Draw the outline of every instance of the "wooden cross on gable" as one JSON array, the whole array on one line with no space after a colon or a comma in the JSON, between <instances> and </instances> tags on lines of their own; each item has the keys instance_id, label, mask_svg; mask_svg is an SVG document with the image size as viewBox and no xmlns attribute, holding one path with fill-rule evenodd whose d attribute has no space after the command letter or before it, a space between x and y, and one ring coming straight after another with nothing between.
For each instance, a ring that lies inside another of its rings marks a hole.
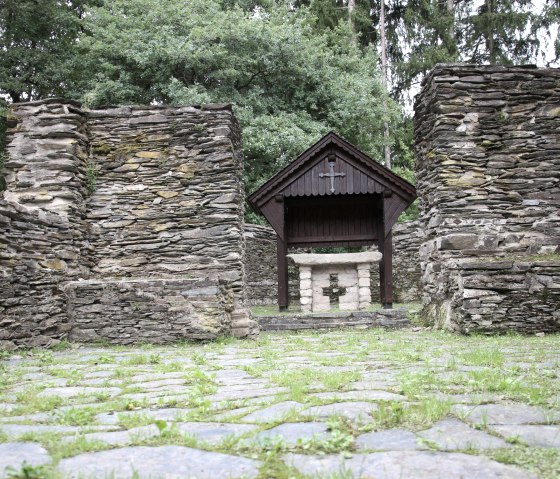
<instances>
[{"instance_id":1,"label":"wooden cross on gable","mask_svg":"<svg viewBox=\"0 0 560 479\"><path fill-rule=\"evenodd\" d=\"M331 183L331 187L330 192L334 194L335 190L334 181L336 177L344 177L345 173L338 172L334 173L334 164L336 160L336 156L334 154L330 154L328 157L329 167L329 173L319 173L319 177L322 178L326 177L330 178Z\"/></svg>"}]
</instances>

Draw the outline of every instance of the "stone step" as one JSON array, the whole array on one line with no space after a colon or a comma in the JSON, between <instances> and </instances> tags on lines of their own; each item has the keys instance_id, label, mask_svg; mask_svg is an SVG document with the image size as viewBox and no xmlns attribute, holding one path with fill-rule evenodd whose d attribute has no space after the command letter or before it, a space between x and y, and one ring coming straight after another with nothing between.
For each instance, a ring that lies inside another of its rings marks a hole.
<instances>
[{"instance_id":1,"label":"stone step","mask_svg":"<svg viewBox=\"0 0 560 479\"><path fill-rule=\"evenodd\" d=\"M261 324L261 330L266 331L292 330L315 329L328 329L360 327L363 328L375 327L380 325L370 322L357 321L355 322L321 322L313 324L303 324L294 322L290 323L280 323L272 325L265 325Z\"/></svg>"},{"instance_id":2,"label":"stone step","mask_svg":"<svg viewBox=\"0 0 560 479\"><path fill-rule=\"evenodd\" d=\"M387 328L403 328L411 325L410 321L407 316L406 311L402 310L379 310L374 312L334 313L329 313L318 315L297 315L291 316L283 315L256 317L261 329L266 331L283 330L312 329L327 329L353 327L358 328L384 327Z\"/></svg>"}]
</instances>

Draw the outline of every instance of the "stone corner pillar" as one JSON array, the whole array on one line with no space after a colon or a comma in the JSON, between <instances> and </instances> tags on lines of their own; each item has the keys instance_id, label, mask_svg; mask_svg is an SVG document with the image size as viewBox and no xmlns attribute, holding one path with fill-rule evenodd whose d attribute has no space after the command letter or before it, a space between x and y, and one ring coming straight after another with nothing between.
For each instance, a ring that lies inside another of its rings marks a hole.
<instances>
[{"instance_id":1,"label":"stone corner pillar","mask_svg":"<svg viewBox=\"0 0 560 479\"><path fill-rule=\"evenodd\" d=\"M371 305L372 300L371 296L370 281L371 283L370 272L370 263L357 263L358 279L358 295L359 309L361 310L368 309Z\"/></svg>"},{"instance_id":2,"label":"stone corner pillar","mask_svg":"<svg viewBox=\"0 0 560 479\"><path fill-rule=\"evenodd\" d=\"M313 287L312 282L312 270L311 266L301 265L299 266L300 288L300 304L302 312L311 312L312 308Z\"/></svg>"}]
</instances>

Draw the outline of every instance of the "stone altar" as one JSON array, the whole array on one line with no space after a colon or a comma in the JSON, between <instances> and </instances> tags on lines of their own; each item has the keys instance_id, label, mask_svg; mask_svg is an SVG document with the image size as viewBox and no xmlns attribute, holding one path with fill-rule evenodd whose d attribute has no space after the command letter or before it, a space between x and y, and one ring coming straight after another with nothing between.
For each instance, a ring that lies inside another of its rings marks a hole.
<instances>
[{"instance_id":1,"label":"stone altar","mask_svg":"<svg viewBox=\"0 0 560 479\"><path fill-rule=\"evenodd\" d=\"M362 252L360 253L325 254L295 254L287 255L299 266L300 280L300 303L302 311L309 312L325 311L331 309L331 305L338 304L340 310L349 310L366 309L371 306L370 275L370 267L372 263L380 261L382 257L381 252Z\"/></svg>"}]
</instances>

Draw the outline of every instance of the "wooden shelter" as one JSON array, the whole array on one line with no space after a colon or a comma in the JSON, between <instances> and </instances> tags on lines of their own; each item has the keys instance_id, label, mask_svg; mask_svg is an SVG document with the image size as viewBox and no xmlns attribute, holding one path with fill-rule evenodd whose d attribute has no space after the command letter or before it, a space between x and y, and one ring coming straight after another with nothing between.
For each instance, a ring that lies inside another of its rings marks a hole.
<instances>
[{"instance_id":1,"label":"wooden shelter","mask_svg":"<svg viewBox=\"0 0 560 479\"><path fill-rule=\"evenodd\" d=\"M370 246L376 243L383 256L380 265L380 278L381 300L384 307L391 308L393 300L392 275L392 227L399 216L416 198L416 190L413 186L365 154L336 134L331 131L268 181L247 199L257 213L264 215L277 234L278 290L278 304L281 311L288 307L288 268L286 255L289 247Z\"/></svg>"}]
</instances>

